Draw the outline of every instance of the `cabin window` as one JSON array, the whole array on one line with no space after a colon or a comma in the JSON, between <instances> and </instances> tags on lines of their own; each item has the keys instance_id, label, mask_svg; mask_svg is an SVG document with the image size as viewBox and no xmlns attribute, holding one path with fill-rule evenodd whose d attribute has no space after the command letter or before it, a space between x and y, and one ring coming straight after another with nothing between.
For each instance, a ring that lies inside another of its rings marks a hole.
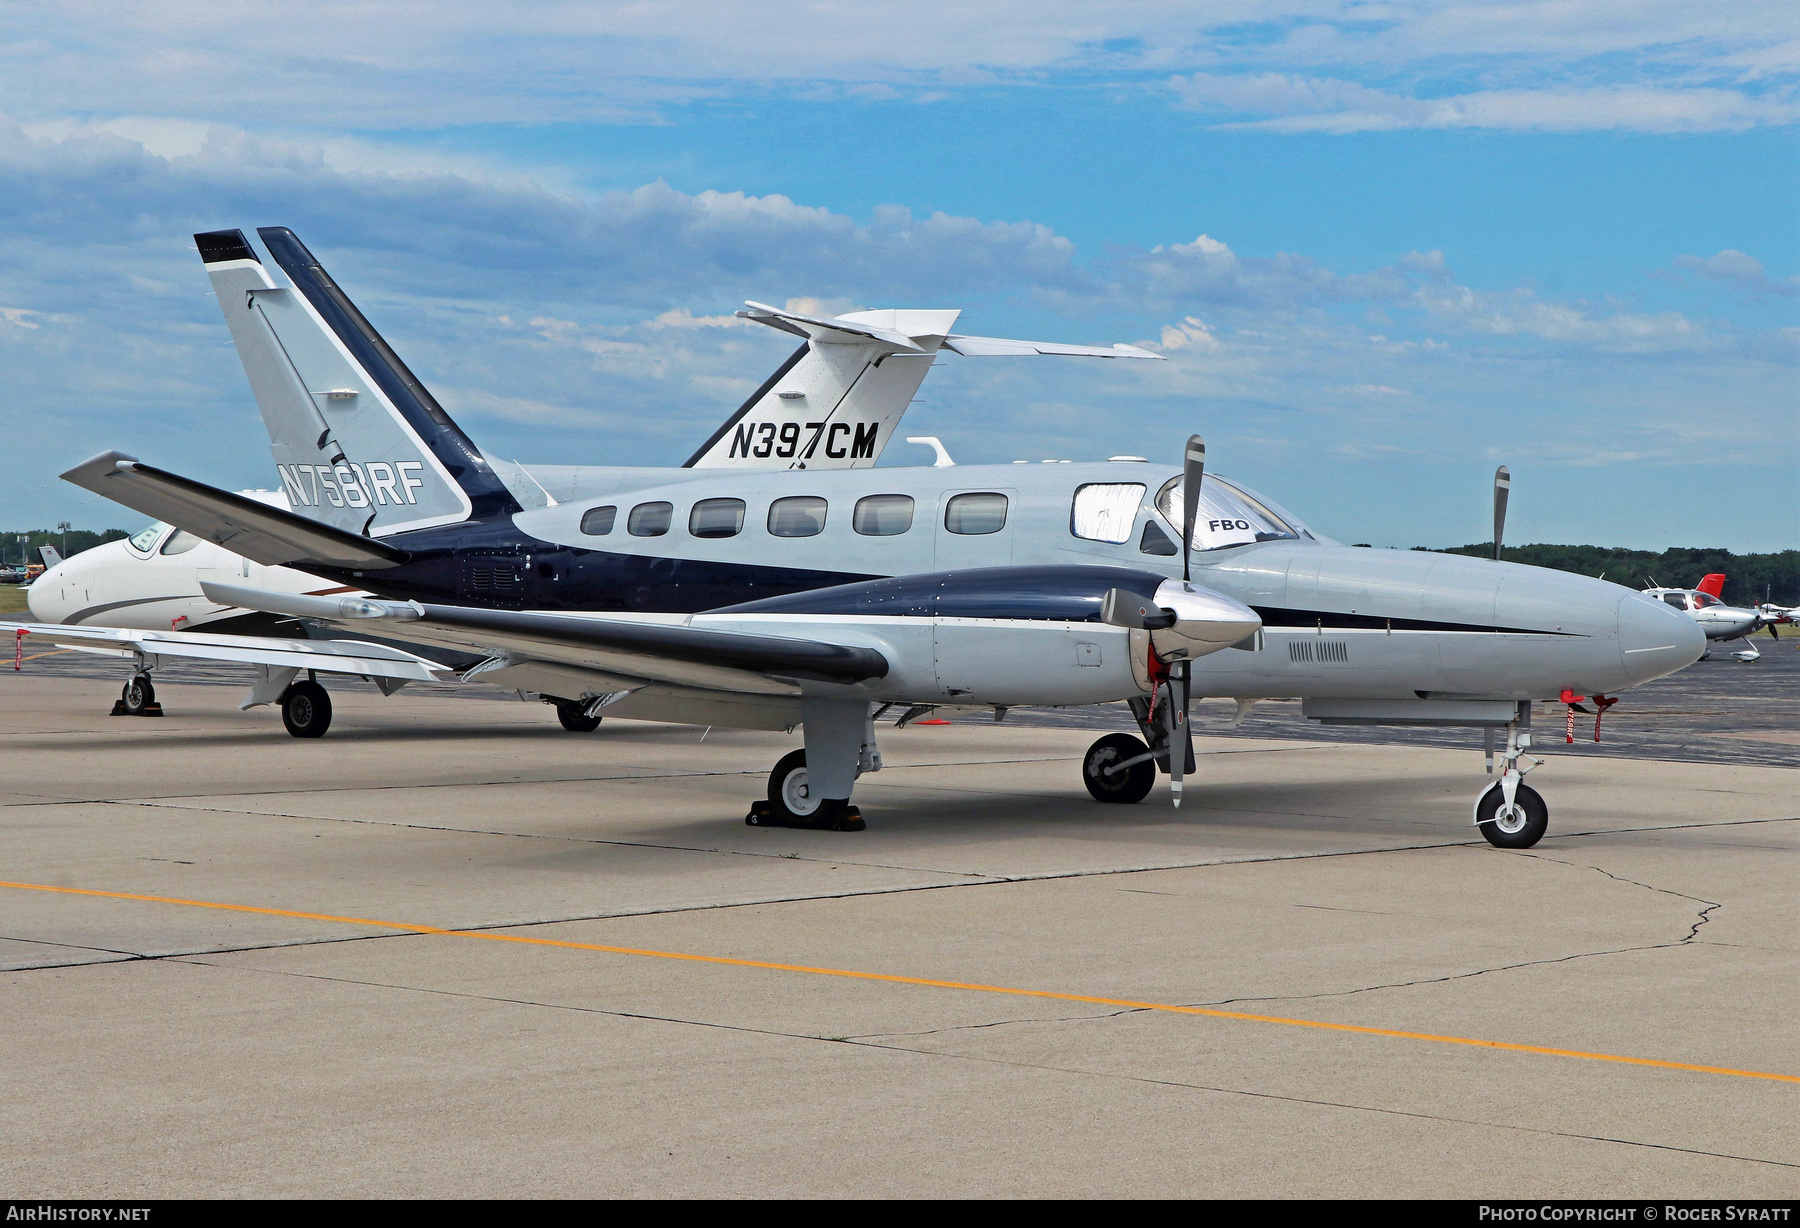
<instances>
[{"instance_id":1,"label":"cabin window","mask_svg":"<svg viewBox=\"0 0 1800 1228\"><path fill-rule=\"evenodd\" d=\"M690 535L701 538L725 538L734 536L741 532L744 523L746 504L741 498L714 498L698 501L691 510L689 520Z\"/></svg>"},{"instance_id":2,"label":"cabin window","mask_svg":"<svg viewBox=\"0 0 1800 1228\"><path fill-rule=\"evenodd\" d=\"M858 534L876 536L903 534L909 530L913 519L914 501L910 496L899 494L880 494L863 497L856 503L853 513L853 529Z\"/></svg>"},{"instance_id":3,"label":"cabin window","mask_svg":"<svg viewBox=\"0 0 1800 1228\"><path fill-rule=\"evenodd\" d=\"M824 498L809 496L779 498L770 505L767 524L770 536L791 538L813 536L822 532L825 527L828 505Z\"/></svg>"},{"instance_id":4,"label":"cabin window","mask_svg":"<svg viewBox=\"0 0 1800 1228\"><path fill-rule=\"evenodd\" d=\"M1072 535L1081 539L1112 543L1124 543L1129 540L1132 526L1147 487L1140 483L1091 483L1080 486L1076 491L1072 502L1070 528Z\"/></svg>"},{"instance_id":5,"label":"cabin window","mask_svg":"<svg viewBox=\"0 0 1800 1228\"><path fill-rule=\"evenodd\" d=\"M611 533L615 524L617 508L613 505L591 508L583 514L580 524L581 532L590 535L607 535Z\"/></svg>"},{"instance_id":6,"label":"cabin window","mask_svg":"<svg viewBox=\"0 0 1800 1228\"><path fill-rule=\"evenodd\" d=\"M661 536L668 532L672 518L672 504L664 501L637 504L629 514L627 526L631 535L643 537Z\"/></svg>"},{"instance_id":7,"label":"cabin window","mask_svg":"<svg viewBox=\"0 0 1800 1228\"><path fill-rule=\"evenodd\" d=\"M155 522L130 537L129 542L131 546L142 552L148 553L153 547L158 537L170 527L165 522Z\"/></svg>"},{"instance_id":8,"label":"cabin window","mask_svg":"<svg viewBox=\"0 0 1800 1228\"><path fill-rule=\"evenodd\" d=\"M166 556L183 554L201 544L201 539L185 531L178 530L162 547L160 554Z\"/></svg>"},{"instance_id":9,"label":"cabin window","mask_svg":"<svg viewBox=\"0 0 1800 1228\"><path fill-rule=\"evenodd\" d=\"M1001 531L1005 526L1008 507L1007 496L997 493L984 492L955 495L947 502L945 514L945 528L953 534L974 535L989 534Z\"/></svg>"},{"instance_id":10,"label":"cabin window","mask_svg":"<svg viewBox=\"0 0 1800 1228\"><path fill-rule=\"evenodd\" d=\"M1146 521L1139 543L1140 552L1151 555L1162 556L1175 556L1179 551L1174 541L1152 521Z\"/></svg>"},{"instance_id":11,"label":"cabin window","mask_svg":"<svg viewBox=\"0 0 1800 1228\"><path fill-rule=\"evenodd\" d=\"M1687 611L1687 602L1684 594L1670 593L1665 593L1662 598L1666 603L1677 609Z\"/></svg>"}]
</instances>

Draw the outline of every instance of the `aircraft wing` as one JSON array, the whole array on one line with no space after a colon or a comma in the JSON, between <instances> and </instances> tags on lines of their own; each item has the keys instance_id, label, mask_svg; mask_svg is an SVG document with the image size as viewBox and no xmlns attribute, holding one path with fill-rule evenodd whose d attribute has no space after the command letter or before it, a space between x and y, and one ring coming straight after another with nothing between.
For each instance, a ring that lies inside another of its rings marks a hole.
<instances>
[{"instance_id":1,"label":"aircraft wing","mask_svg":"<svg viewBox=\"0 0 1800 1228\"><path fill-rule=\"evenodd\" d=\"M165 658L213 660L416 681L445 681L454 677L454 671L402 650L384 645L346 640L296 640L209 633L102 628L72 625L0 622L0 635L17 634L50 639L59 646Z\"/></svg>"},{"instance_id":2,"label":"aircraft wing","mask_svg":"<svg viewBox=\"0 0 1800 1228\"><path fill-rule=\"evenodd\" d=\"M292 595L204 582L201 587L210 600L355 628L382 624L384 636L482 654L489 660L465 677L530 665L580 671L593 676L595 693L629 691L655 684L741 695L798 697L802 681L852 683L885 677L890 666L878 650L801 639L686 626L670 619L556 614L364 599Z\"/></svg>"},{"instance_id":3,"label":"aircraft wing","mask_svg":"<svg viewBox=\"0 0 1800 1228\"><path fill-rule=\"evenodd\" d=\"M310 563L359 570L380 570L401 564L409 557L405 551L375 539L368 538L152 467L126 454L111 450L95 456L61 475L63 479L159 520L166 521L264 565L303 565Z\"/></svg>"}]
</instances>

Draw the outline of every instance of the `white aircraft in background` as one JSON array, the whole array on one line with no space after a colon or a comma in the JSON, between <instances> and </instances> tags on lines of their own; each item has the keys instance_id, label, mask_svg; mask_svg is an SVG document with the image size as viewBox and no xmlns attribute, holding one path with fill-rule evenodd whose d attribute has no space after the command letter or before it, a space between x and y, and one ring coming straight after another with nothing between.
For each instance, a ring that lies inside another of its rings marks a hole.
<instances>
[{"instance_id":1,"label":"white aircraft in background","mask_svg":"<svg viewBox=\"0 0 1800 1228\"><path fill-rule=\"evenodd\" d=\"M1720 596L1726 576L1722 573L1713 573L1704 577L1695 589L1655 587L1644 590L1647 595L1660 599L1673 608L1689 613L1701 627L1708 640L1708 649L1702 660L1711 658L1711 642L1722 642L1742 637L1746 639L1747 648L1729 654L1736 660L1748 662L1760 659L1760 652L1748 642L1748 637L1762 627L1772 623L1761 610L1726 605Z\"/></svg>"}]
</instances>

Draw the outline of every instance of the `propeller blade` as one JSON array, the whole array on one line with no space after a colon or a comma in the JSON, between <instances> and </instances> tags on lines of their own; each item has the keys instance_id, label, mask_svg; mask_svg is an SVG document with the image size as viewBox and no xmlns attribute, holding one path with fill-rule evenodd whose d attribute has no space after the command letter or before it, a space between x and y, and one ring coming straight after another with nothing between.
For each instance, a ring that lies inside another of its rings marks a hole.
<instances>
[{"instance_id":1,"label":"propeller blade","mask_svg":"<svg viewBox=\"0 0 1800 1228\"><path fill-rule=\"evenodd\" d=\"M1184 772L1192 760L1192 739L1189 718L1190 689L1189 680L1190 663L1186 661L1171 662L1169 669L1170 702L1167 707L1169 727L1169 767L1171 779L1171 795L1174 808L1179 809L1182 800Z\"/></svg>"},{"instance_id":2,"label":"propeller blade","mask_svg":"<svg viewBox=\"0 0 1800 1228\"><path fill-rule=\"evenodd\" d=\"M1501 555L1501 547L1510 487L1510 473L1508 467L1503 465L1496 470L1494 482L1494 559L1499 562Z\"/></svg>"},{"instance_id":3,"label":"propeller blade","mask_svg":"<svg viewBox=\"0 0 1800 1228\"><path fill-rule=\"evenodd\" d=\"M1195 433L1187 442L1185 457L1183 487L1183 581L1191 580L1190 567L1191 546L1205 467L1206 450L1202 437Z\"/></svg>"}]
</instances>

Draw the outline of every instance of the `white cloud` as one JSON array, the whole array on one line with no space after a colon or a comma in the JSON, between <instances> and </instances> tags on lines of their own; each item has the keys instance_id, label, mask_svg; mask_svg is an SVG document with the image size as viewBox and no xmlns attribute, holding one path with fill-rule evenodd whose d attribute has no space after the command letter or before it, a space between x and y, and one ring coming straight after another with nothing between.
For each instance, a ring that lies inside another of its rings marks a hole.
<instances>
[{"instance_id":1,"label":"white cloud","mask_svg":"<svg viewBox=\"0 0 1800 1228\"><path fill-rule=\"evenodd\" d=\"M76 0L59 6L14 6L0 54L0 109L41 122L129 115L130 133L165 120L161 148L182 149L180 123L226 122L275 129L371 130L586 120L655 123L661 110L700 99L779 92L858 105L938 99L958 91L1097 81L1130 84L1177 72L1186 102L1285 130L1348 131L1400 126L1691 131L1790 122L1800 53L1789 0L1390 0L1215 0L1199 8L1186 0L995 0L979 5L887 0L775 7L707 0L499 5L443 0L421 21L417 5L399 0L269 0L249 8L207 0L170 0L151 6L119 0ZM1424 82L1467 82L1468 91L1434 99Z\"/></svg>"},{"instance_id":2,"label":"white cloud","mask_svg":"<svg viewBox=\"0 0 1800 1228\"><path fill-rule=\"evenodd\" d=\"M1383 92L1346 81L1271 74L1236 76L1196 74L1170 78L1169 87L1182 105L1191 109L1268 117L1227 122L1221 127L1293 133L1304 132L1344 133L1419 128L1563 132L1624 130L1663 133L1734 131L1760 126L1791 124L1800 118L1800 105L1789 92L1763 97L1731 89L1702 87L1608 86L1489 90L1438 97L1420 97Z\"/></svg>"},{"instance_id":3,"label":"white cloud","mask_svg":"<svg viewBox=\"0 0 1800 1228\"><path fill-rule=\"evenodd\" d=\"M1779 279L1771 278L1761 262L1736 249L1725 249L1708 258L1685 255L1675 258L1675 266L1689 271L1702 278L1732 283L1756 296L1776 295L1792 296L1800 292L1800 275Z\"/></svg>"}]
</instances>

